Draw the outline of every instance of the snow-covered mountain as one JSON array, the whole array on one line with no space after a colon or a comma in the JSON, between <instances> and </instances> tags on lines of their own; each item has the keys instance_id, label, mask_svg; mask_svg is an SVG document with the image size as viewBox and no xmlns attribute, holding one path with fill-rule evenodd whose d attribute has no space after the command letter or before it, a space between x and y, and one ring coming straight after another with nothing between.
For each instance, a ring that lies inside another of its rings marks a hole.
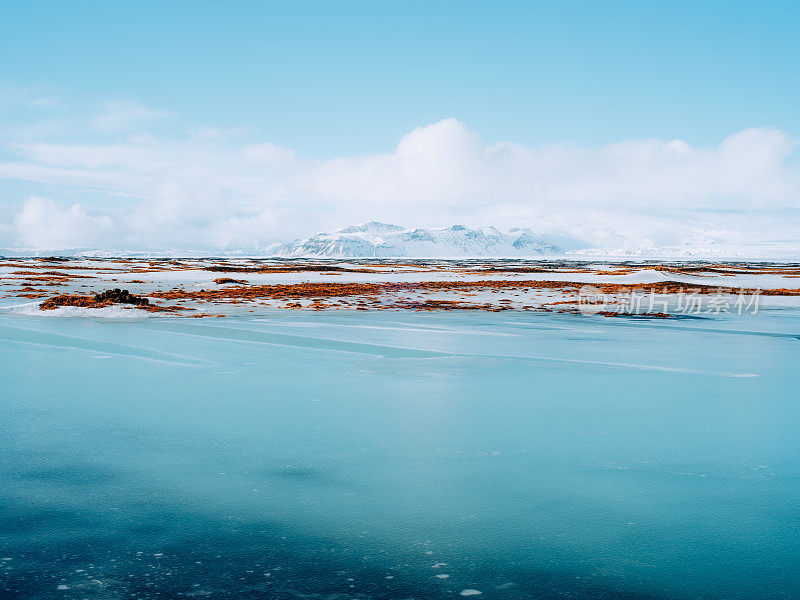
<instances>
[{"instance_id":1,"label":"snow-covered mountain","mask_svg":"<svg viewBox=\"0 0 800 600\"><path fill-rule=\"evenodd\" d=\"M679 245L658 245L646 237L625 235L608 229L588 230L578 233L550 233L544 236L526 228L514 228L504 232L494 227L469 228L461 225L436 229L411 229L373 221L333 231L318 233L304 239L267 245L254 243L246 246L233 245L229 248L113 249L74 248L70 249L0 248L0 255L8 257L41 257L54 256L84 258L134 257L139 258L179 257L184 258L222 257L253 258L283 257L338 258L390 258L397 257L420 258L466 258L470 257L511 258L554 256L577 260L605 260L672 259L754 260L797 261L800 257L800 242L792 240L757 243L733 243L710 239L690 239Z\"/></svg>"},{"instance_id":2,"label":"snow-covered mountain","mask_svg":"<svg viewBox=\"0 0 800 600\"><path fill-rule=\"evenodd\" d=\"M440 229L407 229L399 226L372 221L364 224L353 226L330 232L321 232L304 239L276 245L269 249L272 255L284 257L431 257L516 257L560 254L562 250L541 236L526 228L514 228L505 233L492 226L474 229L459 225Z\"/></svg>"}]
</instances>

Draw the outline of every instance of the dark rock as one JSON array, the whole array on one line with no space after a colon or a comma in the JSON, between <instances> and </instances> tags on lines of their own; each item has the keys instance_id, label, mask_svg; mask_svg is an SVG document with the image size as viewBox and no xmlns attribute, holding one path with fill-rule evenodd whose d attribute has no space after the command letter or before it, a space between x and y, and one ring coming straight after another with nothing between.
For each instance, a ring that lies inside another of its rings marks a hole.
<instances>
[{"instance_id":1,"label":"dark rock","mask_svg":"<svg viewBox=\"0 0 800 600\"><path fill-rule=\"evenodd\" d=\"M100 293L94 295L94 300L99 303L106 302L128 304L142 306L146 306L150 304L149 299L130 294L128 290L122 290L118 288Z\"/></svg>"}]
</instances>

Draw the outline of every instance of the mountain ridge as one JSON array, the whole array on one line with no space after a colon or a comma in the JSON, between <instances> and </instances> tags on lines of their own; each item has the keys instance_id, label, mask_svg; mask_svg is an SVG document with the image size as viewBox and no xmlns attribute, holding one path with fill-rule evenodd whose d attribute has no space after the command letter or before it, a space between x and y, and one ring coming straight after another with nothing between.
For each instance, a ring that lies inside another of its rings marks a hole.
<instances>
[{"instance_id":1,"label":"mountain ridge","mask_svg":"<svg viewBox=\"0 0 800 600\"><path fill-rule=\"evenodd\" d=\"M459 225L443 228L409 228L377 221L371 221L336 230L317 233L302 239L276 244L268 248L268 252L277 257L298 258L302 257L329 258L394 258L398 257L417 258L446 257L526 257L563 254L563 249L528 228L515 228L504 232L492 226L473 228Z\"/></svg>"}]
</instances>

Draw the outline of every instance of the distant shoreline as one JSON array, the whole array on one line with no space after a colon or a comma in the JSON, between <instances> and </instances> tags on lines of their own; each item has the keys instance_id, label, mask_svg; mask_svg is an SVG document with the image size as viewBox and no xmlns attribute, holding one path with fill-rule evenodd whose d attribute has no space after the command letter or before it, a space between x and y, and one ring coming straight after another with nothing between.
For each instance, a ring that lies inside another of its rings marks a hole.
<instances>
[{"instance_id":1,"label":"distant shoreline","mask_svg":"<svg viewBox=\"0 0 800 600\"><path fill-rule=\"evenodd\" d=\"M800 307L800 263L633 261L611 263L602 261L471 259L393 259L323 260L299 259L67 259L50 257L0 260L0 307L6 312L76 316L121 316L147 312L167 316L208 317L256 314L282 309L303 310L454 310L558 312L584 315L668 317L753 311L760 306Z\"/></svg>"}]
</instances>

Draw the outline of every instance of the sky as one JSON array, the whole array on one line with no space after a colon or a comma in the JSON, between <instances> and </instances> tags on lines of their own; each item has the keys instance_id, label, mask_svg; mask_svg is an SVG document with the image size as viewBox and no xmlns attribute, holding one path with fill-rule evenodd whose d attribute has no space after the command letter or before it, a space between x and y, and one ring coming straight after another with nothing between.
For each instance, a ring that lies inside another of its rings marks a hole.
<instances>
[{"instance_id":1,"label":"sky","mask_svg":"<svg viewBox=\"0 0 800 600\"><path fill-rule=\"evenodd\" d=\"M532 2L273 2L85 1L4 2L0 22L0 248L246 249L372 219L413 227L468 225L524 226L547 233L564 231L593 243L626 243L634 246L800 240L800 35L800 2Z\"/></svg>"}]
</instances>

